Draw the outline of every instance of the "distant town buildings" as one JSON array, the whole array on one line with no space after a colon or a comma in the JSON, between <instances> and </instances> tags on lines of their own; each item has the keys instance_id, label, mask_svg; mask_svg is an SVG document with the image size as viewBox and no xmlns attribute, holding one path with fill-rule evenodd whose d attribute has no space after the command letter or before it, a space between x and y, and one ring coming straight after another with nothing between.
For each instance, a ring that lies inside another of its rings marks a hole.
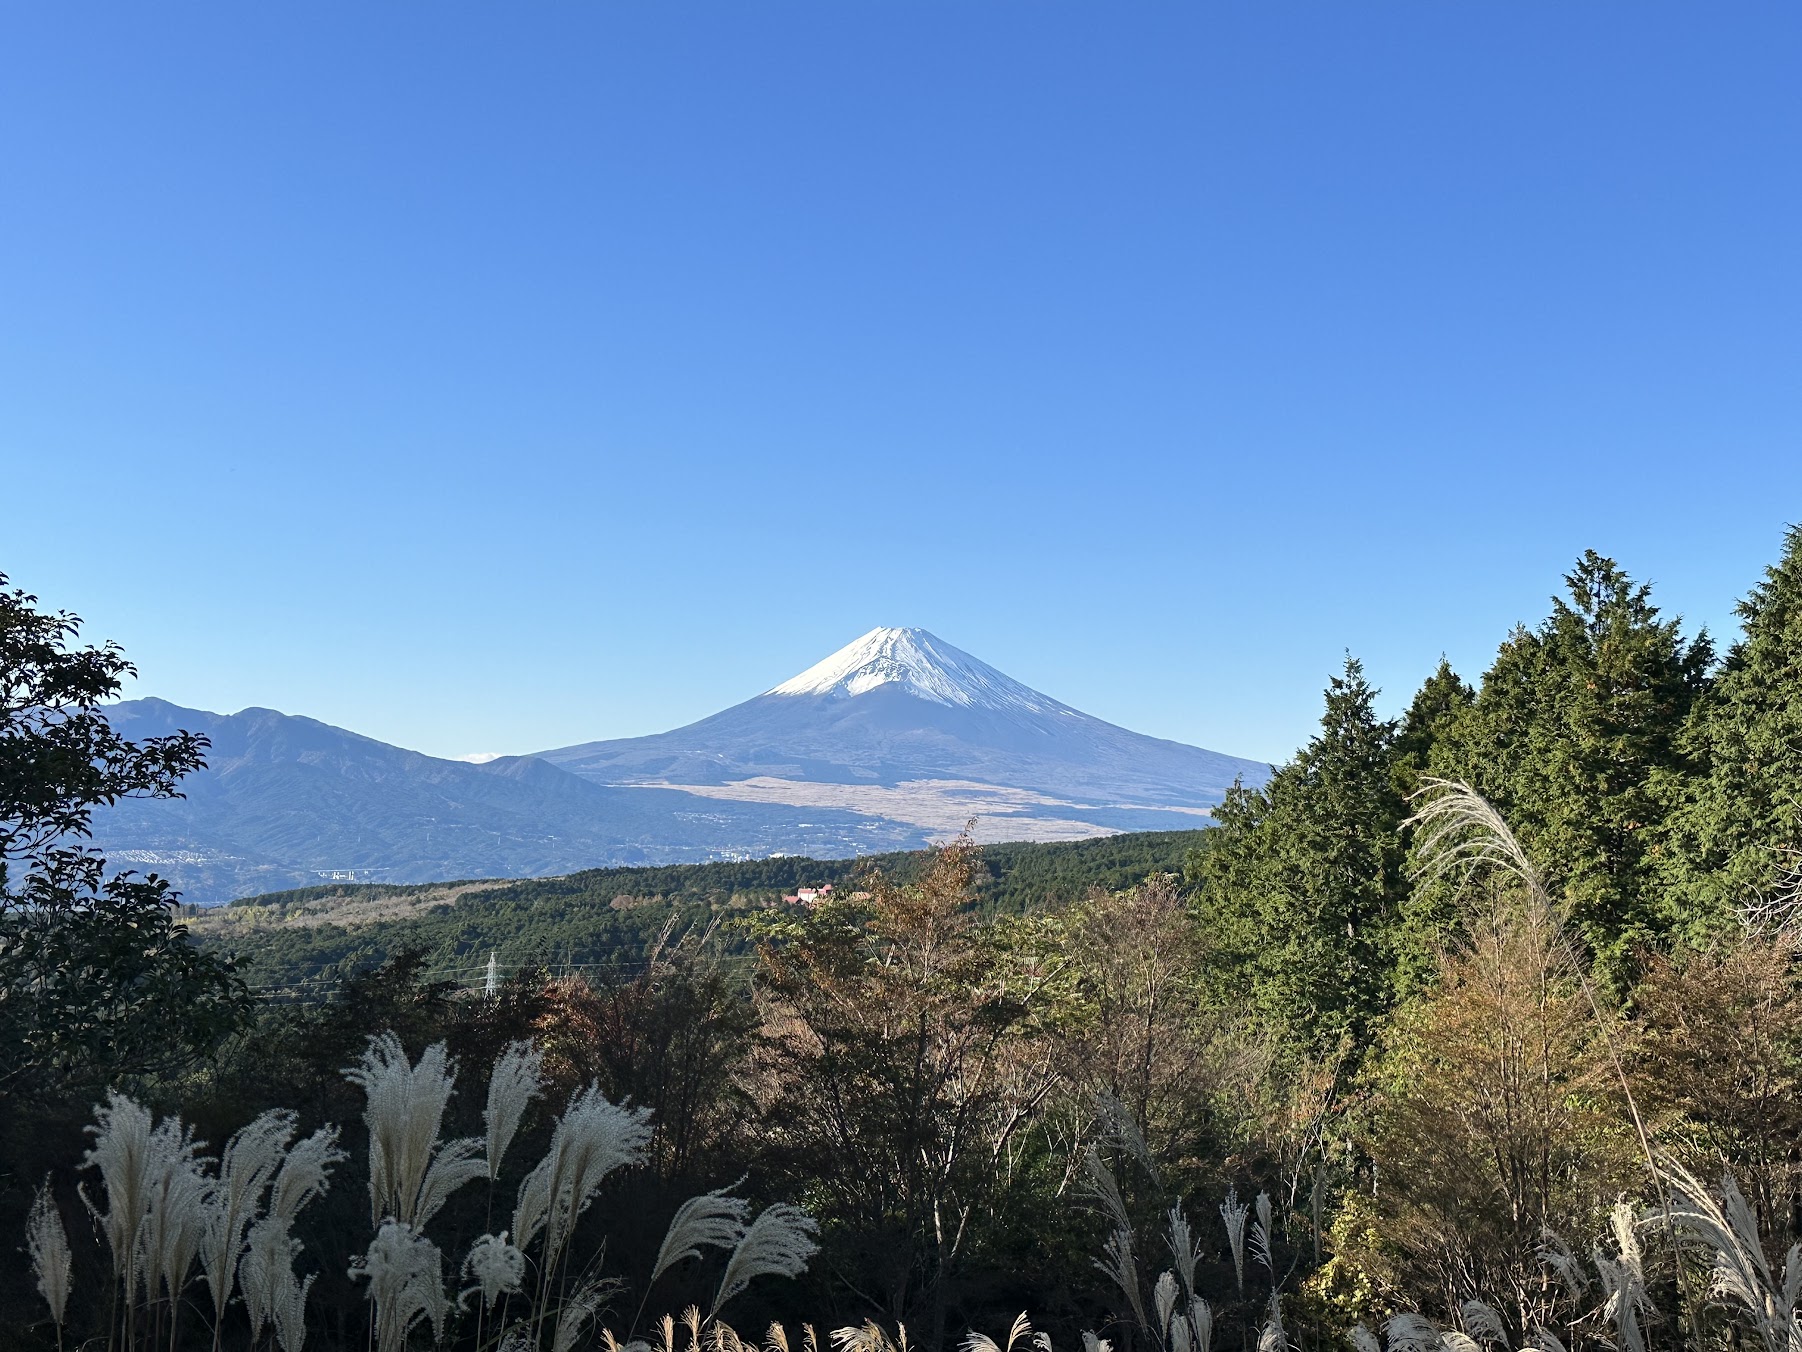
<instances>
[{"instance_id":1,"label":"distant town buildings","mask_svg":"<svg viewBox=\"0 0 1802 1352\"><path fill-rule=\"evenodd\" d=\"M799 888L795 894L786 895L781 899L784 904L812 906L830 898L833 888L831 884L825 884L815 888Z\"/></svg>"}]
</instances>

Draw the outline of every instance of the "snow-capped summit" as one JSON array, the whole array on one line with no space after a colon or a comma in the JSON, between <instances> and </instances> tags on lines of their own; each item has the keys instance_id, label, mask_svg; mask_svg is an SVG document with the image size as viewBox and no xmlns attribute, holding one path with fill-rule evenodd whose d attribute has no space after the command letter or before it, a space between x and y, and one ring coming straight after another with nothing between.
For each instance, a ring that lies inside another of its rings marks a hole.
<instances>
[{"instance_id":1,"label":"snow-capped summit","mask_svg":"<svg viewBox=\"0 0 1802 1352\"><path fill-rule=\"evenodd\" d=\"M943 705L1037 714L1063 712L1067 708L920 628L881 627L872 630L800 674L766 692L770 696L854 697L887 685L897 685L907 694Z\"/></svg>"},{"instance_id":2,"label":"snow-capped summit","mask_svg":"<svg viewBox=\"0 0 1802 1352\"><path fill-rule=\"evenodd\" d=\"M1016 796L1008 814L1030 813L1104 830L1194 825L1236 782L1262 783L1267 766L1131 732L1044 695L920 628L877 628L778 686L687 726L647 737L581 744L540 753L548 761L605 786L637 785L719 801L782 801L798 807L838 806L884 818L931 809L941 821L993 814L993 794Z\"/></svg>"}]
</instances>

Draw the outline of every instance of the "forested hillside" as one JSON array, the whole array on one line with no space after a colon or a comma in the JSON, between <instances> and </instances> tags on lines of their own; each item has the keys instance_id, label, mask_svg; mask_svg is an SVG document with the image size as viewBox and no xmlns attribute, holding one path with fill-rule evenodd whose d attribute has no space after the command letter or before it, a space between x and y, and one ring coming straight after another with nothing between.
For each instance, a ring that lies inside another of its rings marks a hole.
<instances>
[{"instance_id":1,"label":"forested hillside","mask_svg":"<svg viewBox=\"0 0 1802 1352\"><path fill-rule=\"evenodd\" d=\"M190 910L190 926L205 946L234 953L246 978L261 988L291 993L329 984L405 950L422 953L431 972L471 980L494 954L503 974L535 962L554 969L611 965L630 970L660 938L714 927L775 906L805 887L857 891L879 875L899 884L912 884L931 863L929 852L904 852L850 860L813 860L794 857L701 865L587 870L560 878L411 886L366 885L307 888L248 899L214 911ZM1077 842L986 845L976 852L970 908L983 915L1013 914L1078 901L1093 890L1117 891L1159 874L1180 875L1205 840L1205 831L1124 834ZM721 953L749 954L749 930L729 924L716 932Z\"/></svg>"}]
</instances>

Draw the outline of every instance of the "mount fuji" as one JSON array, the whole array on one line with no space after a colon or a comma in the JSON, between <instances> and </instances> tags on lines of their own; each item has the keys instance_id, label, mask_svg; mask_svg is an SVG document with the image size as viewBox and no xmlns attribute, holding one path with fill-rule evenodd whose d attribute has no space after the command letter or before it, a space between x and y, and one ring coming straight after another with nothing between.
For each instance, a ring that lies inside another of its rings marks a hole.
<instances>
[{"instance_id":1,"label":"mount fuji","mask_svg":"<svg viewBox=\"0 0 1802 1352\"><path fill-rule=\"evenodd\" d=\"M425 756L299 716L255 708L224 716L145 698L108 707L108 717L127 736L165 735L181 727L210 736L209 768L184 781L182 800L127 800L95 814L94 840L115 864L160 872L192 901L207 903L332 880L415 882L553 875L599 866L685 863L786 854L837 857L916 847L951 836L974 817L981 841L1077 839L1121 831L1200 828L1235 779L1261 784L1270 767L1121 729L1041 694L921 629L877 629L765 693L673 732L469 763Z\"/></svg>"},{"instance_id":2,"label":"mount fuji","mask_svg":"<svg viewBox=\"0 0 1802 1352\"><path fill-rule=\"evenodd\" d=\"M539 753L541 758L599 784L655 786L713 799L849 809L942 832L975 815L982 838L1045 839L1128 830L1199 826L1235 780L1261 784L1269 766L1143 735L1102 721L1026 686L921 628L877 628L805 671L752 699L680 729L647 737L588 743Z\"/></svg>"}]
</instances>

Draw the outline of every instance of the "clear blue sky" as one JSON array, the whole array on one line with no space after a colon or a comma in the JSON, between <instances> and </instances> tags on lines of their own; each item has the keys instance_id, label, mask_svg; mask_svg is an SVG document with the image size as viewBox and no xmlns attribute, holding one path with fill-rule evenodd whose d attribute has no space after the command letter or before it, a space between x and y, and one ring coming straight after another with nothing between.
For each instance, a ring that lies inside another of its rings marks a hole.
<instances>
[{"instance_id":1,"label":"clear blue sky","mask_svg":"<svg viewBox=\"0 0 1802 1352\"><path fill-rule=\"evenodd\" d=\"M682 724L774 684L876 624L918 624L1061 699L1138 730L1277 760L1313 730L1322 683L1350 647L1398 707L1443 651L1474 676L1512 623L1540 619L1560 576L1585 546L1615 555L1672 610L1721 631L1802 505L1802 6L1778 3L1062 3L1058 0L195 4L10 4L0 19L0 569L139 661L138 692L217 710L267 704L439 754L525 750Z\"/></svg>"}]
</instances>

